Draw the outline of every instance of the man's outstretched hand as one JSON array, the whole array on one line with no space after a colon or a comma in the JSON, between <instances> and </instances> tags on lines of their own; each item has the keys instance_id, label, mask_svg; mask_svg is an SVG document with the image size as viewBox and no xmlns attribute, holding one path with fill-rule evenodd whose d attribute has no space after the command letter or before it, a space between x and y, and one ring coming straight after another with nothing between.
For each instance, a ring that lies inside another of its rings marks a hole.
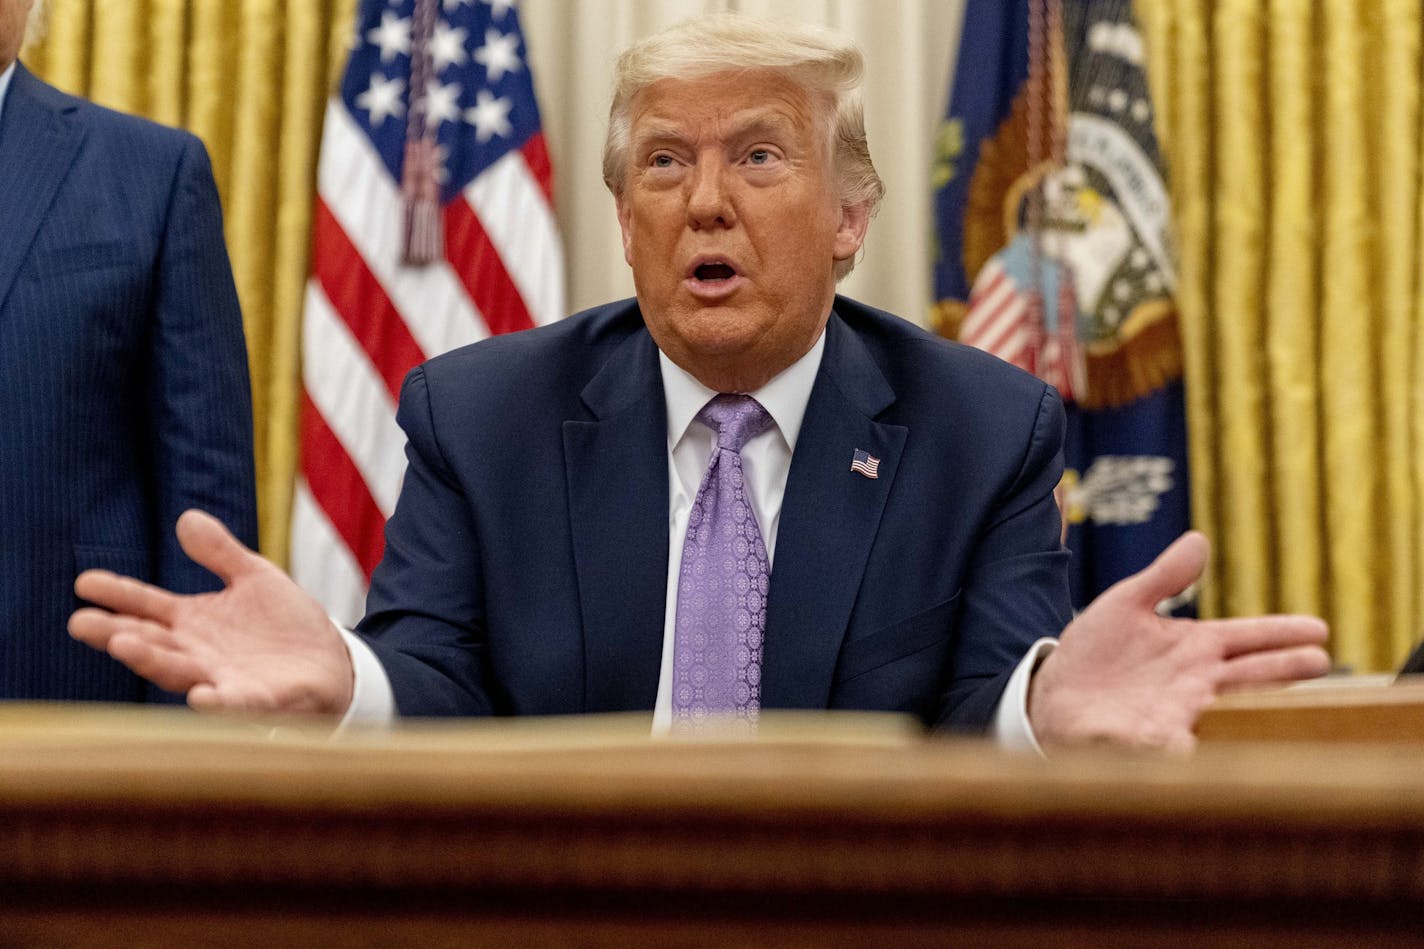
<instances>
[{"instance_id":1,"label":"man's outstretched hand","mask_svg":"<svg viewBox=\"0 0 1424 949\"><path fill-rule=\"evenodd\" d=\"M321 606L276 566L241 544L218 520L205 513L190 509L179 518L176 531L183 550L196 562L217 574L225 585L219 592L181 596L128 577L99 570L87 570L75 580L77 596L104 608L81 607L70 617L69 630L72 637L105 652L164 689L185 694L195 709L341 715L350 704L354 675L344 642Z\"/></svg>"},{"instance_id":2,"label":"man's outstretched hand","mask_svg":"<svg viewBox=\"0 0 1424 949\"><path fill-rule=\"evenodd\" d=\"M1105 591L1066 628L1056 649L1043 661L1030 684L1029 717L1035 735L1044 748L1073 744L1100 743L1186 752L1195 746L1194 726L1202 710L1223 692L1243 687L1279 684L1323 675L1330 660L1322 647L1328 632L1323 620L1305 616L1273 616L1203 621L1163 617L1154 612L1158 602L1181 593L1202 574L1210 550L1205 536L1192 531L1179 538L1148 567Z\"/></svg>"}]
</instances>

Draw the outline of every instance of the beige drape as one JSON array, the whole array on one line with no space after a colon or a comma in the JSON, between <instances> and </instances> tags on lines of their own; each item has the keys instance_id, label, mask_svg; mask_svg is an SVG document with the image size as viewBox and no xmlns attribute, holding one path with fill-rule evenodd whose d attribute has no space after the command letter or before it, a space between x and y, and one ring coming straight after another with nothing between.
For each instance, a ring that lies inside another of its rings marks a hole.
<instances>
[{"instance_id":1,"label":"beige drape","mask_svg":"<svg viewBox=\"0 0 1424 949\"><path fill-rule=\"evenodd\" d=\"M1280 610L1319 613L1331 621L1336 660L1362 671L1390 668L1419 634L1424 611L1424 248L1421 242L1421 43L1424 15L1418 0L1140 0L1179 230L1194 518L1216 541L1215 576L1204 592L1209 612L1235 614Z\"/></svg>"}]
</instances>

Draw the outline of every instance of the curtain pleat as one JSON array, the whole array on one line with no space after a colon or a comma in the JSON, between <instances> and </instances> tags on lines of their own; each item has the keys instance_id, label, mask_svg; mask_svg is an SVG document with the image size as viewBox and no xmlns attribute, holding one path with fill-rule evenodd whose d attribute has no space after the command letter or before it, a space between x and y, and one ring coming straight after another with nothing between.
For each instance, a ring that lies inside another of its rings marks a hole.
<instances>
[{"instance_id":1,"label":"curtain pleat","mask_svg":"<svg viewBox=\"0 0 1424 949\"><path fill-rule=\"evenodd\" d=\"M184 0L148 0L148 42L143 52L148 82L148 95L146 115L163 124L182 125L184 114L184 79L188 66L188 3Z\"/></svg>"},{"instance_id":2,"label":"curtain pleat","mask_svg":"<svg viewBox=\"0 0 1424 949\"><path fill-rule=\"evenodd\" d=\"M1323 526L1319 424L1319 338L1315 324L1320 280L1315 185L1318 167L1309 132L1316 120L1315 107L1312 0L1270 0L1266 98L1269 103L1267 137L1270 199L1265 309L1273 317L1265 320L1267 379L1272 437L1268 447L1273 462L1269 507L1263 519L1274 541L1279 610L1318 614L1327 610L1320 555ZM1241 314L1244 319L1260 319L1254 307Z\"/></svg>"},{"instance_id":3,"label":"curtain pleat","mask_svg":"<svg viewBox=\"0 0 1424 949\"><path fill-rule=\"evenodd\" d=\"M1137 10L1148 34L1171 44L1166 50L1153 50L1153 84L1163 85L1161 77L1171 76L1171 96L1154 93L1154 99L1166 103L1155 110L1162 128L1161 139L1167 163L1168 183L1177 230L1177 248L1180 260L1177 294L1182 334L1193 520L1213 538L1220 538L1215 465L1201 462L1211 459L1216 415L1215 388L1201 382L1214 376L1215 355L1208 343L1211 328L1206 320L1211 290L1209 280L1213 244L1211 228L1212 128L1207 119L1212 110L1209 47L1209 17L1197 13L1198 0L1165 0L1151 9L1155 16L1145 17ZM1201 610L1208 615L1219 614L1222 585L1212 581L1220 561L1219 551L1199 591Z\"/></svg>"},{"instance_id":4,"label":"curtain pleat","mask_svg":"<svg viewBox=\"0 0 1424 949\"><path fill-rule=\"evenodd\" d=\"M1418 0L1384 0L1373 34L1378 39L1382 81L1376 84L1381 119L1371 145L1379 167L1375 176L1382 193L1378 218L1380 226L1381 363L1384 491L1386 546L1393 555L1386 563L1387 595L1382 598L1387 613L1380 626L1389 633L1377 645L1374 661L1383 663L1406 652L1418 631L1413 626L1421 614L1421 591L1414 581L1419 565L1420 513L1414 499L1415 434L1411 425L1424 404L1412 399L1412 379L1421 363L1414 360L1413 347L1419 328L1413 316L1418 289L1421 247L1416 208L1420 199L1420 90L1421 20ZM1390 130L1408 131L1414 134L1394 134Z\"/></svg>"},{"instance_id":5,"label":"curtain pleat","mask_svg":"<svg viewBox=\"0 0 1424 949\"><path fill-rule=\"evenodd\" d=\"M1415 0L1138 0L1147 42L1166 46L1149 54L1178 225L1194 518L1216 541L1216 559L1201 605L1209 616L1281 611L1318 613L1329 619L1337 662L1361 672L1392 668L1418 639L1424 608L1424 341L1421 290L1421 145L1421 40L1424 12Z\"/></svg>"},{"instance_id":6,"label":"curtain pleat","mask_svg":"<svg viewBox=\"0 0 1424 949\"><path fill-rule=\"evenodd\" d=\"M103 3L94 5L90 80L94 101L123 111L144 113L147 109L146 73L140 64L147 45L144 27L147 21L146 3Z\"/></svg>"},{"instance_id":7,"label":"curtain pleat","mask_svg":"<svg viewBox=\"0 0 1424 949\"><path fill-rule=\"evenodd\" d=\"M1268 473L1267 444L1269 421L1265 408L1262 322L1255 318L1264 270L1265 175L1263 150L1258 147L1264 119L1260 89L1263 79L1263 14L1261 0L1225 0L1217 4L1211 39L1220 54L1214 60L1213 109L1220 152L1233 160L1218 162L1212 218L1215 246L1231 250L1217 255L1209 323L1219 356L1215 377L1223 452L1218 471L1222 519L1218 533L1226 565L1235 572L1236 580L1225 588L1225 610L1231 614L1260 613L1273 598L1268 533L1262 529Z\"/></svg>"},{"instance_id":8,"label":"curtain pleat","mask_svg":"<svg viewBox=\"0 0 1424 949\"><path fill-rule=\"evenodd\" d=\"M1379 310L1373 277L1375 244L1370 209L1371 171L1366 127L1367 89L1359 57L1367 53L1357 0L1333 0L1323 5L1323 85L1320 98L1324 112L1319 126L1325 156L1321 179L1323 279L1320 311L1324 490L1328 544L1325 572L1330 593L1337 659L1349 665L1373 666L1369 638L1380 610L1376 580L1383 539L1378 530L1377 506L1379 483L1377 364L1374 351L1379 342Z\"/></svg>"},{"instance_id":9,"label":"curtain pleat","mask_svg":"<svg viewBox=\"0 0 1424 949\"><path fill-rule=\"evenodd\" d=\"M271 410L272 335L274 240L276 164L270 159L278 146L277 117L282 106L281 83L282 77L278 30L282 10L280 0L241 0L236 11L236 30L243 40L233 51L233 72L226 78L229 88L226 110L231 117L228 193L234 196L224 225L229 248L243 248L242 254L233 254L234 277L242 300L251 367L254 417L268 420ZM257 435L254 447L258 471L270 471L267 439ZM262 537L263 550L270 548L272 536Z\"/></svg>"}]
</instances>

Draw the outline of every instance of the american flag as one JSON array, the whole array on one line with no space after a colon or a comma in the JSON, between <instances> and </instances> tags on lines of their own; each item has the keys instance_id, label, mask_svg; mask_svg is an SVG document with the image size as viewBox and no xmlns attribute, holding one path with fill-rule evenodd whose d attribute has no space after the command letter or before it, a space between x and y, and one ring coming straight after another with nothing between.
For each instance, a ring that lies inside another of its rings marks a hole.
<instances>
[{"instance_id":1,"label":"american flag","mask_svg":"<svg viewBox=\"0 0 1424 949\"><path fill-rule=\"evenodd\" d=\"M552 208L552 177L514 0L361 0L351 56L338 95L329 101L325 117L314 218L312 273L306 288L302 346L301 460L293 505L291 574L343 623L361 617L368 578L383 552L384 525L395 505L404 472L404 438L393 418L404 373L426 358L484 337L553 321L564 315L563 256Z\"/></svg>"},{"instance_id":2,"label":"american flag","mask_svg":"<svg viewBox=\"0 0 1424 949\"><path fill-rule=\"evenodd\" d=\"M850 471L859 473L870 479L877 479L880 459L863 450L855 449L850 467Z\"/></svg>"},{"instance_id":3,"label":"american flag","mask_svg":"<svg viewBox=\"0 0 1424 949\"><path fill-rule=\"evenodd\" d=\"M1055 386L1063 399L1070 401L1083 389L1081 347L1077 341L1074 314L1077 307L1071 277L1066 271L1052 270L1039 276L1044 289L1034 290L1031 282L1026 286L1007 268L999 255L985 263L976 279L969 298L969 308L959 331L959 341L992 353ZM1043 299L1044 292L1054 296L1055 329L1051 332L1045 327Z\"/></svg>"}]
</instances>

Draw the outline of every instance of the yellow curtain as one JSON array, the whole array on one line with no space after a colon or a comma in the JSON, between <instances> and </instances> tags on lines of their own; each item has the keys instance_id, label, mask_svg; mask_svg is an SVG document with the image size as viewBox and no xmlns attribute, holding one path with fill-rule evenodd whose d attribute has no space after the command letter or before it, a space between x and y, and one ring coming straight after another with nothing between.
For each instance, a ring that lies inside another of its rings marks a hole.
<instances>
[{"instance_id":1,"label":"yellow curtain","mask_svg":"<svg viewBox=\"0 0 1424 949\"><path fill-rule=\"evenodd\" d=\"M1424 205L1421 201L1421 43L1424 15L1418 0L1138 0L1178 223L1194 519L1216 542L1215 564L1202 606L1213 615L1302 610L1330 620L1335 659L1359 671L1391 669L1420 635L1424 609Z\"/></svg>"},{"instance_id":2,"label":"yellow curtain","mask_svg":"<svg viewBox=\"0 0 1424 949\"><path fill-rule=\"evenodd\" d=\"M50 0L46 38L21 56L30 69L58 87L111 107L191 130L202 138L211 156L225 214L225 235L242 306L252 374L262 552L285 565L292 486L296 460L300 315L308 262L316 161L324 103L343 66L356 0Z\"/></svg>"}]
</instances>

